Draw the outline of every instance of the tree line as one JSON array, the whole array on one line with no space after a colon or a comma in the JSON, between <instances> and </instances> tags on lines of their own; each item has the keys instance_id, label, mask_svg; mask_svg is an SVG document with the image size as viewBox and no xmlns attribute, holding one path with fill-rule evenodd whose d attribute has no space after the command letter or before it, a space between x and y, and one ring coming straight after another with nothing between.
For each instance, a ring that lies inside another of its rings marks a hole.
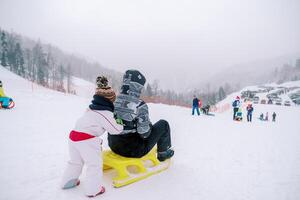
<instances>
[{"instance_id":1,"label":"tree line","mask_svg":"<svg viewBox=\"0 0 300 200\"><path fill-rule=\"evenodd\" d=\"M14 34L11 34L5 31L0 30L1 52L1 56L0 60L2 66L19 75L20 76L25 78L40 85L63 92L74 93L72 89L72 73L70 64L65 66L61 63L57 62L51 52L51 48L46 51L44 50L39 40L32 48L25 48L21 46L22 38Z\"/></svg>"},{"instance_id":2,"label":"tree line","mask_svg":"<svg viewBox=\"0 0 300 200\"><path fill-rule=\"evenodd\" d=\"M72 93L76 93L72 83L72 75L89 81L94 82L98 75L103 75L107 76L114 89L119 91L122 79L122 74L113 70L107 69L96 63L89 62L86 60L73 55L65 54L59 49L50 45L46 45L38 41L34 41L16 34L5 31L0 29L0 61L1 65L13 72L29 80L45 87L64 92ZM164 90L160 89L158 80L155 80L151 83L147 83L144 89L143 98L144 98L151 102L163 103L175 105L190 106L193 96L195 95L202 100L204 105L208 104L212 105L226 98L226 94L232 92L228 84L214 91L208 85L206 90L195 89L191 91L178 93L172 90Z\"/></svg>"},{"instance_id":3,"label":"tree line","mask_svg":"<svg viewBox=\"0 0 300 200\"><path fill-rule=\"evenodd\" d=\"M177 105L181 106L190 107L194 95L202 101L203 105L214 105L218 102L221 101L226 98L227 94L233 92L229 84L225 84L225 87L221 86L216 90L211 90L209 86L209 84L206 89L195 89L188 92L186 92L178 93L172 90L163 90L159 89L159 85L157 80L156 80L152 82L154 83L147 83L143 93L144 95L143 97L146 101L156 103L163 103L173 105Z\"/></svg>"},{"instance_id":4,"label":"tree line","mask_svg":"<svg viewBox=\"0 0 300 200\"><path fill-rule=\"evenodd\" d=\"M300 59L296 59L296 61L294 65L290 64L285 64L280 67L276 68L275 69L271 74L271 80L278 83L279 84L289 81L295 81L300 80Z\"/></svg>"}]
</instances>

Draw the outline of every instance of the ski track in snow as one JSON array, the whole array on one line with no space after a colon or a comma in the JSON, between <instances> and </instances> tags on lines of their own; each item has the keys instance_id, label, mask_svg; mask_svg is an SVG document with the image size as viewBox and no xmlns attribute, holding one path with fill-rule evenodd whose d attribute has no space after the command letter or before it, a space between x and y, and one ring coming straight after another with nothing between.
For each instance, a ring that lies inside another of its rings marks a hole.
<instances>
[{"instance_id":1,"label":"ski track in snow","mask_svg":"<svg viewBox=\"0 0 300 200\"><path fill-rule=\"evenodd\" d=\"M172 141L175 151L171 166L168 170L136 183L118 189L112 188L111 179L115 172L111 171L104 173L104 184L106 188L106 193L94 199L124 199L163 200L170 199L179 200L183 199L228 200L295 200L300 198L300 126L299 121L300 107L289 107L270 105L254 105L253 123L231 121L232 111L227 112L214 116L192 116L190 109L158 104L149 104L151 122L165 119L169 121L172 133ZM58 186L68 158L68 148L67 141L69 132L73 127L76 120L87 107L91 99L56 92L34 85L0 67L0 78L3 82L6 94L14 98L17 106L11 110L0 110L0 153L0 200L70 200L88 199L84 196L84 173L81 177L81 185L74 189L62 190ZM257 121L260 113L269 111L269 117L274 110L277 114L277 123ZM104 148L107 148L107 142L104 135Z\"/></svg>"}]
</instances>

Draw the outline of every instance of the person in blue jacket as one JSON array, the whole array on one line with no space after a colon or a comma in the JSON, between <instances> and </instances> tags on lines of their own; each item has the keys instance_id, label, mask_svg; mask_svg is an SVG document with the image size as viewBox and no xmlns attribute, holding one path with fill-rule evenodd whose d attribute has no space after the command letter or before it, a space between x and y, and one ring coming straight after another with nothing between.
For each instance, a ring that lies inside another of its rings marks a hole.
<instances>
[{"instance_id":1,"label":"person in blue jacket","mask_svg":"<svg viewBox=\"0 0 300 200\"><path fill-rule=\"evenodd\" d=\"M199 99L194 95L193 103L192 107L193 105L192 110L192 115L194 115L196 109L198 116L200 115L199 106Z\"/></svg>"},{"instance_id":2,"label":"person in blue jacket","mask_svg":"<svg viewBox=\"0 0 300 200\"><path fill-rule=\"evenodd\" d=\"M232 104L233 110L233 120L237 119L236 118L236 114L238 111L241 105L240 98L238 95Z\"/></svg>"},{"instance_id":3,"label":"person in blue jacket","mask_svg":"<svg viewBox=\"0 0 300 200\"><path fill-rule=\"evenodd\" d=\"M254 108L253 109L252 104L248 104L247 109L246 107L247 111L247 120L248 122L252 122L252 115Z\"/></svg>"}]
</instances>

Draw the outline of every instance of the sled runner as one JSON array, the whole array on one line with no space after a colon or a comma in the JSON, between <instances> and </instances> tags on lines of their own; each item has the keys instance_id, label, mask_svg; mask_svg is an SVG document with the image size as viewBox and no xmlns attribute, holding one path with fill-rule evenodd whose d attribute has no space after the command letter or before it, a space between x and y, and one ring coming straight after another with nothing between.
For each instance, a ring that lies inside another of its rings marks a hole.
<instances>
[{"instance_id":1,"label":"sled runner","mask_svg":"<svg viewBox=\"0 0 300 200\"><path fill-rule=\"evenodd\" d=\"M141 158L129 158L118 155L109 150L103 152L103 165L104 165L103 169L105 170L113 168L117 171L117 176L113 178L113 186L117 188L136 182L158 173L165 170L169 167L170 163L170 159L163 162L159 161L156 156L156 148L154 148L148 154ZM135 170L133 174L133 169ZM132 167L132 170L129 168Z\"/></svg>"}]
</instances>

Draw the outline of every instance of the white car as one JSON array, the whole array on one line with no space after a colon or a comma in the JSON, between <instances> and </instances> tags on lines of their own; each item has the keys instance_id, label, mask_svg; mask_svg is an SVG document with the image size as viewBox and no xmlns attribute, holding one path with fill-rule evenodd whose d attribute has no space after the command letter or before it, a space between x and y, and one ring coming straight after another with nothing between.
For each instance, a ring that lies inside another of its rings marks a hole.
<instances>
[{"instance_id":1,"label":"white car","mask_svg":"<svg viewBox=\"0 0 300 200\"><path fill-rule=\"evenodd\" d=\"M259 102L259 97L257 96L256 95L253 99L253 103L256 104L260 103Z\"/></svg>"},{"instance_id":2,"label":"white car","mask_svg":"<svg viewBox=\"0 0 300 200\"><path fill-rule=\"evenodd\" d=\"M291 106L291 105L290 101L285 101L284 104L286 106Z\"/></svg>"}]
</instances>

